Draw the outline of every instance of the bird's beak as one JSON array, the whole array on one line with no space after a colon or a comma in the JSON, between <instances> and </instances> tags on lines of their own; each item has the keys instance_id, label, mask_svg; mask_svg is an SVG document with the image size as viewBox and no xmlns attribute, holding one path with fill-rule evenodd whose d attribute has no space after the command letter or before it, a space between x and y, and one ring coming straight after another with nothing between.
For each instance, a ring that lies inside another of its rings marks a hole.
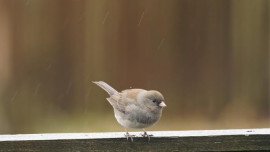
<instances>
[{"instance_id":1,"label":"bird's beak","mask_svg":"<svg viewBox=\"0 0 270 152\"><path fill-rule=\"evenodd\" d=\"M164 107L166 107L166 105L163 101L158 105L163 108Z\"/></svg>"}]
</instances>

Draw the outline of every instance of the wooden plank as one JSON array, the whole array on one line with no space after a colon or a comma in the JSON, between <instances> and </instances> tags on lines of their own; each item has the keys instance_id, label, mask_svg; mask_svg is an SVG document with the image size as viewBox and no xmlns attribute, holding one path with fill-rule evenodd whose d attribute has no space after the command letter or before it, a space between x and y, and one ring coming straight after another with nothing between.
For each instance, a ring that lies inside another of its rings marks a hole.
<instances>
[{"instance_id":1,"label":"wooden plank","mask_svg":"<svg viewBox=\"0 0 270 152\"><path fill-rule=\"evenodd\" d=\"M47 134L30 134L8 135L0 135L0 152L26 152L30 151L47 152L47 151L54 152L54 151L61 152L80 152L103 151L185 151L189 152L194 151L198 152L211 151L270 151L270 129L238 129L234 130L209 130L187 131L161 131L147 132L154 135L148 143L148 138L138 137L134 138L134 142L129 141L128 142L124 136L124 132L91 133L69 133ZM141 132L132 132L130 133L140 137Z\"/></svg>"}]
</instances>

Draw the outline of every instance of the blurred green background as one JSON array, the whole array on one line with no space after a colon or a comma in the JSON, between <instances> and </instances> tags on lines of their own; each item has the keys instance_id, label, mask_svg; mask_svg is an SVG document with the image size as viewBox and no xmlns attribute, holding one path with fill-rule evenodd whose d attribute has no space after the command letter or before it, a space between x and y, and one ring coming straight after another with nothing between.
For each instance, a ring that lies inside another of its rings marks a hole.
<instances>
[{"instance_id":1,"label":"blurred green background","mask_svg":"<svg viewBox=\"0 0 270 152\"><path fill-rule=\"evenodd\" d=\"M106 100L107 94L90 81L103 80L119 91L129 88L139 88L159 90L164 95L167 106L164 110L162 118L156 125L148 130L180 130L203 129L248 128L267 128L270 124L270 0L264 0L167 0L139 0L135 1L121 0L0 0L0 134L17 133L72 132L124 131L115 120L111 106Z\"/></svg>"}]
</instances>

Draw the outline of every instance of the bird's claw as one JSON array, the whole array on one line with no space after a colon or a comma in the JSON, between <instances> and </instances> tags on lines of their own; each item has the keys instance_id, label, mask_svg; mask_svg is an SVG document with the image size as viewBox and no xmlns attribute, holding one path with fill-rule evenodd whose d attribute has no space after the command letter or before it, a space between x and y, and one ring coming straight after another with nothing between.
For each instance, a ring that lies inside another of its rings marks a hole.
<instances>
[{"instance_id":1,"label":"bird's claw","mask_svg":"<svg viewBox=\"0 0 270 152\"><path fill-rule=\"evenodd\" d=\"M144 137L148 137L148 143L150 141L150 137L154 136L151 134L147 134L147 132L142 133L144 134L140 134Z\"/></svg>"},{"instance_id":2,"label":"bird's claw","mask_svg":"<svg viewBox=\"0 0 270 152\"><path fill-rule=\"evenodd\" d=\"M137 136L133 135L131 135L127 132L125 135L125 136L127 139L128 141L129 137L133 143L133 138Z\"/></svg>"}]
</instances>

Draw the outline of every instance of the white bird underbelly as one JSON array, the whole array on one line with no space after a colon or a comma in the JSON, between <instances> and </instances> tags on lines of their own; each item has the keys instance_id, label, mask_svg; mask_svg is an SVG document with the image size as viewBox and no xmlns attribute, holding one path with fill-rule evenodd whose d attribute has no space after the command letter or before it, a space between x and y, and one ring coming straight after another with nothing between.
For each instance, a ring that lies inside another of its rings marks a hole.
<instances>
[{"instance_id":1,"label":"white bird underbelly","mask_svg":"<svg viewBox=\"0 0 270 152\"><path fill-rule=\"evenodd\" d=\"M128 119L123 119L118 115L115 113L115 117L118 122L118 123L127 128L131 128L136 129L146 128L151 126L155 124L156 123L151 123L145 124L147 123L142 123L135 121L131 121Z\"/></svg>"}]
</instances>

